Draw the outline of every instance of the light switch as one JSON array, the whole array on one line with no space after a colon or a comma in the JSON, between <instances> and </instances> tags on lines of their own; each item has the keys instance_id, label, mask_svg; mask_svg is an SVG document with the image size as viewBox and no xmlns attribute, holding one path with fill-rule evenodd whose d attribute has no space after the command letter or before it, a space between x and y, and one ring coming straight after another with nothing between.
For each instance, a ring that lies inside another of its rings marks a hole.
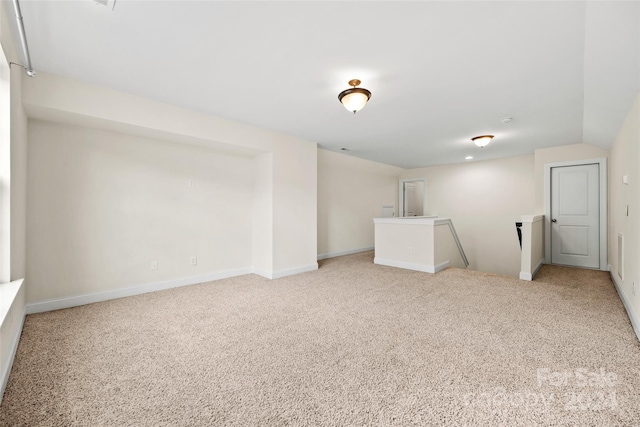
<instances>
[{"instance_id":1,"label":"light switch","mask_svg":"<svg viewBox=\"0 0 640 427\"><path fill-rule=\"evenodd\" d=\"M622 178L622 183L624 184L628 184L628 175L624 175Z\"/></svg>"}]
</instances>

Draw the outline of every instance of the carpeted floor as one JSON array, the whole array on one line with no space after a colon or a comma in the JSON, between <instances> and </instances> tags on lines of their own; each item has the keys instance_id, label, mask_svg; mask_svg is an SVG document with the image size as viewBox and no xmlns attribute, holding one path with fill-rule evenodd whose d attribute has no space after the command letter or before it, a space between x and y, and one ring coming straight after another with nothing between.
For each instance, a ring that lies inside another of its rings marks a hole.
<instances>
[{"instance_id":1,"label":"carpeted floor","mask_svg":"<svg viewBox=\"0 0 640 427\"><path fill-rule=\"evenodd\" d=\"M28 316L0 412L0 426L222 426L262 426L529 425L631 426L640 424L640 346L607 272L545 266L534 282L451 268L435 275L374 265L372 252L325 260L318 271L271 281L251 275L64 310Z\"/></svg>"}]
</instances>

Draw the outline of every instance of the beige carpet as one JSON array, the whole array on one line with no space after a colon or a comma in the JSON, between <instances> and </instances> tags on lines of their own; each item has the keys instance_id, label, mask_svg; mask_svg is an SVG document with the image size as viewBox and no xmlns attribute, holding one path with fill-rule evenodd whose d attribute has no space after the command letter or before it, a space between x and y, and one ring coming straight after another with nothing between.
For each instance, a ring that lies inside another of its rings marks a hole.
<instances>
[{"instance_id":1,"label":"beige carpet","mask_svg":"<svg viewBox=\"0 0 640 427\"><path fill-rule=\"evenodd\" d=\"M452 268L435 275L373 265L372 252L325 260L318 271L272 281L251 275L54 312L28 316L9 383L0 410L0 424L14 426L164 426L203 425L264 426L525 425L640 425L640 348L608 273L546 266L534 282Z\"/></svg>"}]
</instances>

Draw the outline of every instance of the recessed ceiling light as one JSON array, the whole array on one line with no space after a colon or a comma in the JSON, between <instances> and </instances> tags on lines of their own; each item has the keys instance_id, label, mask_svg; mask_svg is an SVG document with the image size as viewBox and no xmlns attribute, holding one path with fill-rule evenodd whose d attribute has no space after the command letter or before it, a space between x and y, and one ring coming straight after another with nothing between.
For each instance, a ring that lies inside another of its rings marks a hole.
<instances>
[{"instance_id":1,"label":"recessed ceiling light","mask_svg":"<svg viewBox=\"0 0 640 427\"><path fill-rule=\"evenodd\" d=\"M473 158L473 156L467 156L466 155L465 160L472 160Z\"/></svg>"},{"instance_id":2,"label":"recessed ceiling light","mask_svg":"<svg viewBox=\"0 0 640 427\"><path fill-rule=\"evenodd\" d=\"M500 119L501 122L506 124L507 123L511 122L514 119L511 117L504 117Z\"/></svg>"}]
</instances>

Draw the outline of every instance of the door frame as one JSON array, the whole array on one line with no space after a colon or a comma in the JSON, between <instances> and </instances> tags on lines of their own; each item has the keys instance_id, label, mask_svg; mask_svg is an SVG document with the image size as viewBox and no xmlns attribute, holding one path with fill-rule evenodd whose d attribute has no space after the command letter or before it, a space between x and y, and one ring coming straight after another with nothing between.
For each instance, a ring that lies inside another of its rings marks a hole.
<instances>
[{"instance_id":1,"label":"door frame","mask_svg":"<svg viewBox=\"0 0 640 427\"><path fill-rule=\"evenodd\" d=\"M607 208L608 195L607 190L607 158L596 158L582 160L547 163L544 164L544 204L545 214L544 219L545 249L544 262L551 265L551 169L557 167L575 166L595 164L599 164L599 188L600 194L599 207L599 232L600 236L599 253L599 270L608 271L608 264L607 241L608 231Z\"/></svg>"},{"instance_id":2,"label":"door frame","mask_svg":"<svg viewBox=\"0 0 640 427\"><path fill-rule=\"evenodd\" d=\"M401 217L404 213L404 184L414 182L423 182L423 216L427 216L427 187L426 178L407 178L405 179L399 179L399 203L398 216Z\"/></svg>"}]
</instances>

